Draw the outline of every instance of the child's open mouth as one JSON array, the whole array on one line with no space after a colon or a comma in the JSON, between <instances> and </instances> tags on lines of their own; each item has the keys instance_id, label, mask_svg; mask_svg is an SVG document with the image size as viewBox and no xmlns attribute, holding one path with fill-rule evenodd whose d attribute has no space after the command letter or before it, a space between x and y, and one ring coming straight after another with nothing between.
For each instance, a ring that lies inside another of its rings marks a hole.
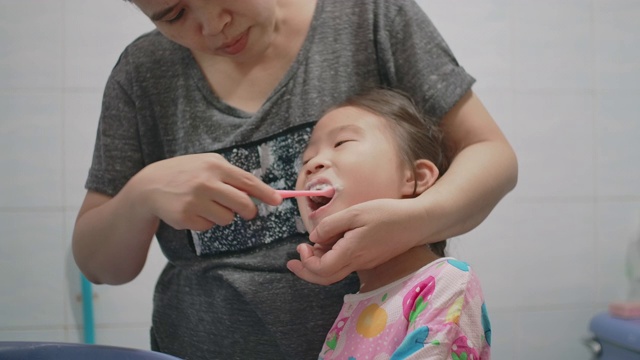
<instances>
[{"instance_id":1,"label":"child's open mouth","mask_svg":"<svg viewBox=\"0 0 640 360\"><path fill-rule=\"evenodd\" d=\"M308 198L307 203L308 207L313 211L315 211L326 205L330 203L333 198L333 195L329 196L313 196ZM332 186L329 184L323 183L321 184L315 184L308 188L308 190L323 190Z\"/></svg>"}]
</instances>

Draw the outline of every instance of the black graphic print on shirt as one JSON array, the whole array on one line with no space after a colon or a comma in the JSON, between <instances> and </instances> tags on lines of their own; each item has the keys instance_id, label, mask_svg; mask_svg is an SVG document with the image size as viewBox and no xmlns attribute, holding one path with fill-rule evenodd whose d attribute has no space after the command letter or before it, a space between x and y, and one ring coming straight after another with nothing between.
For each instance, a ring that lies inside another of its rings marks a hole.
<instances>
[{"instance_id":1,"label":"black graphic print on shirt","mask_svg":"<svg viewBox=\"0 0 640 360\"><path fill-rule=\"evenodd\" d=\"M274 207L258 203L258 216L248 222L237 215L231 224L227 226L215 226L203 232L191 231L194 247L198 256L218 254L223 252L243 250L272 242L296 234L303 233L304 229L301 223L295 199L286 199L280 206ZM309 125L264 141L264 142L230 150L225 152L220 152L231 164L250 172L260 178L267 184L276 189L294 189L297 176L299 158L307 143L311 132L311 125Z\"/></svg>"}]
</instances>

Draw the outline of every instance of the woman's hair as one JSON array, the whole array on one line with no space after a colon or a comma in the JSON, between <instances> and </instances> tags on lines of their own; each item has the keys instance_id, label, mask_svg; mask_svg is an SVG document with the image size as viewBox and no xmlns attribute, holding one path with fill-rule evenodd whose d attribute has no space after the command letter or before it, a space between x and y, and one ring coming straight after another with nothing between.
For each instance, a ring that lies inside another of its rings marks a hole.
<instances>
[{"instance_id":1,"label":"woman's hair","mask_svg":"<svg viewBox=\"0 0 640 360\"><path fill-rule=\"evenodd\" d=\"M415 161L425 159L434 163L439 171L439 178L448 169L450 161L450 152L444 138L442 130L438 127L436 120L423 114L413 100L405 93L394 89L376 88L351 97L337 107L352 106L369 112L385 119L396 140L395 146L406 165L415 170ZM436 255L443 257L446 244L446 239L429 245L431 249Z\"/></svg>"}]
</instances>

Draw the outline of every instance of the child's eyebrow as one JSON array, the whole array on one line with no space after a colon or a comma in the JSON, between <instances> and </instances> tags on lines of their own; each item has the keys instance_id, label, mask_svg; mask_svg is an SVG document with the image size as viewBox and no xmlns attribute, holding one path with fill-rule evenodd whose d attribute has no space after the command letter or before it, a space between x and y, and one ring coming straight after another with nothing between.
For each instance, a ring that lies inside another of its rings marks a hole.
<instances>
[{"instance_id":1,"label":"child's eyebrow","mask_svg":"<svg viewBox=\"0 0 640 360\"><path fill-rule=\"evenodd\" d=\"M353 132L359 134L360 134L364 133L364 129L360 126L352 124L348 124L346 125L342 125L338 127L331 129L328 134L331 136L334 136L342 132Z\"/></svg>"}]
</instances>

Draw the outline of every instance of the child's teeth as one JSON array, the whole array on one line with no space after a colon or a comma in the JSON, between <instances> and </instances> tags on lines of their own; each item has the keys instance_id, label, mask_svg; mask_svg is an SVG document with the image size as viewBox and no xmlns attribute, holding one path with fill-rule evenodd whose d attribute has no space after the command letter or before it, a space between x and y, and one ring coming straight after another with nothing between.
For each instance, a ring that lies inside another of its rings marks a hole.
<instances>
[{"instance_id":1,"label":"child's teeth","mask_svg":"<svg viewBox=\"0 0 640 360\"><path fill-rule=\"evenodd\" d=\"M312 190L322 190L328 187L330 185L324 184L317 184L312 187Z\"/></svg>"}]
</instances>

